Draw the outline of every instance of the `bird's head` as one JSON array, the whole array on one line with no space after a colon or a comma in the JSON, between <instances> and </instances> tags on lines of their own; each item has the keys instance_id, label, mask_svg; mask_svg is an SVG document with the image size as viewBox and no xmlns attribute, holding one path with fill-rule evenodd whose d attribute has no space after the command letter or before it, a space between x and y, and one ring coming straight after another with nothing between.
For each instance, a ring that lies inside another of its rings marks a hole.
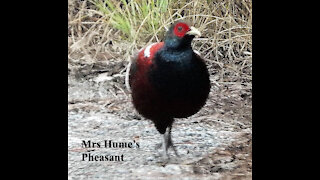
<instances>
[{"instance_id":1,"label":"bird's head","mask_svg":"<svg viewBox=\"0 0 320 180\"><path fill-rule=\"evenodd\" d=\"M192 39L196 36L201 36L201 34L199 30L194 27L190 27L187 23L183 22L177 22L172 25L171 26L168 31L165 38L165 44L167 48L172 49L181 49L191 47L191 43Z\"/></svg>"}]
</instances>

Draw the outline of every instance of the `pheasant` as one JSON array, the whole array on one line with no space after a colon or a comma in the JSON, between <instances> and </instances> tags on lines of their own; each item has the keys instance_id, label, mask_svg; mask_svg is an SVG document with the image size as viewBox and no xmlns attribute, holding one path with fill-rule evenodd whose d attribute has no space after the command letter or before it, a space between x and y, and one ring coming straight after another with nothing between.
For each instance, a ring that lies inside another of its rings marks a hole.
<instances>
[{"instance_id":1,"label":"pheasant","mask_svg":"<svg viewBox=\"0 0 320 180\"><path fill-rule=\"evenodd\" d=\"M191 46L191 42L196 35L201 36L200 31L184 22L175 22L169 29L166 34L164 42L154 43L140 50L136 57L132 59L131 66L129 72L129 83L131 91L133 105L138 112L146 118L152 120L156 128L163 136L163 141L162 145L164 149L164 153L169 159L168 150L171 147L174 151L175 155L179 156L172 141L171 134L172 125L175 118L186 118L198 112L204 105L208 97L210 86L209 74L204 61L199 54L194 52Z\"/></svg>"}]
</instances>

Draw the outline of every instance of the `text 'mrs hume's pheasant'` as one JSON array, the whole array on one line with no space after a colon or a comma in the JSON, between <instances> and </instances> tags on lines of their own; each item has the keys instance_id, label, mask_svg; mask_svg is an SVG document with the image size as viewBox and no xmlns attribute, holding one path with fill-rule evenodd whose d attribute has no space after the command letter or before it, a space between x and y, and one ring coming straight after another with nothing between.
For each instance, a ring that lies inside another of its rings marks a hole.
<instances>
[{"instance_id":1,"label":"text 'mrs hume's pheasant'","mask_svg":"<svg viewBox=\"0 0 320 180\"><path fill-rule=\"evenodd\" d=\"M82 153L82 161L124 161L125 159L123 154L118 154L114 155L106 154L103 155L99 154L89 153L95 151L95 149L102 148L114 149L119 148L119 149L130 148L140 148L140 143L134 140L130 142L118 142L111 140L106 140L98 142L94 142L90 140L82 140L82 142L81 144L83 148L88 148L88 150L84 153Z\"/></svg>"}]
</instances>

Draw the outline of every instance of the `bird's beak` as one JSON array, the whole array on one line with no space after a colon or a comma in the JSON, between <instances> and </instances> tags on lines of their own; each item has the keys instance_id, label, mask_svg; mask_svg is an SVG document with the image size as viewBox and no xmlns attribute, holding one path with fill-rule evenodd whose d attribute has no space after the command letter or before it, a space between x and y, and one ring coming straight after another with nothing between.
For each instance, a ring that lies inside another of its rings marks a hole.
<instances>
[{"instance_id":1,"label":"bird's beak","mask_svg":"<svg viewBox=\"0 0 320 180\"><path fill-rule=\"evenodd\" d=\"M185 34L192 35L197 36L195 35L201 36L201 34L199 30L192 26L191 28L190 26L190 30Z\"/></svg>"}]
</instances>

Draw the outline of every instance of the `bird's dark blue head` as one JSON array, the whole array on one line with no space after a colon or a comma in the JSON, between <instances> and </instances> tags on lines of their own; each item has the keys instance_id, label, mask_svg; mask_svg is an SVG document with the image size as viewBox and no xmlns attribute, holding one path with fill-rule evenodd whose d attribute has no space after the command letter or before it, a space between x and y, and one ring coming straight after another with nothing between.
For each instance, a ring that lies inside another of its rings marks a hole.
<instances>
[{"instance_id":1,"label":"bird's dark blue head","mask_svg":"<svg viewBox=\"0 0 320 180\"><path fill-rule=\"evenodd\" d=\"M191 48L191 42L192 40L196 35L201 36L201 35L200 31L193 27L190 27L187 23L181 22L177 22L172 25L171 26L168 31L165 38L165 44L166 48L173 50L181 50L187 48Z\"/></svg>"}]
</instances>

